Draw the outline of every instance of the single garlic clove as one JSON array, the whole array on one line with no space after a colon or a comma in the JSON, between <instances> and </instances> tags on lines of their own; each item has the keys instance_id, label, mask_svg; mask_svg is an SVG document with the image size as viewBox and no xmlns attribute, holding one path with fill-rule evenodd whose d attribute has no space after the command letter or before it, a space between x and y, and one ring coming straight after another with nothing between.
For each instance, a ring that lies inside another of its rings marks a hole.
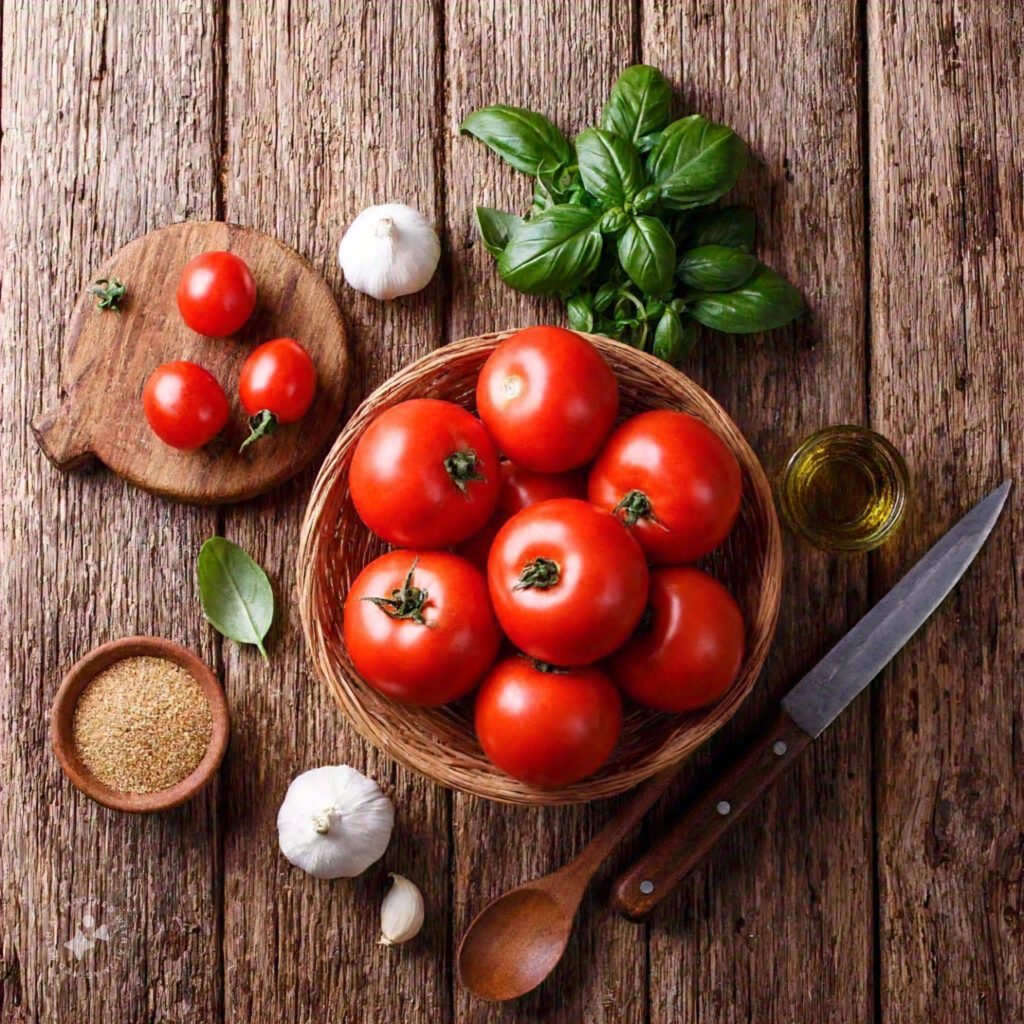
<instances>
[{"instance_id":1,"label":"single garlic clove","mask_svg":"<svg viewBox=\"0 0 1024 1024\"><path fill-rule=\"evenodd\" d=\"M389 877L393 880L393 886L384 898L381 908L381 937L378 944L389 946L404 943L415 937L422 928L424 917L424 903L422 895L418 887L408 879L396 873L390 873Z\"/></svg>"}]
</instances>

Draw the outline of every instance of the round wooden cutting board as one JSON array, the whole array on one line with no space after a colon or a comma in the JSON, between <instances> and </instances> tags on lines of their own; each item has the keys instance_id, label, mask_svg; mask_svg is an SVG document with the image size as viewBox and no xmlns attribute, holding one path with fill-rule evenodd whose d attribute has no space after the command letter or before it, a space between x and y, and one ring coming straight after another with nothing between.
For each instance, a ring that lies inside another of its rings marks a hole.
<instances>
[{"instance_id":1,"label":"round wooden cutting board","mask_svg":"<svg viewBox=\"0 0 1024 1024\"><path fill-rule=\"evenodd\" d=\"M271 489L301 470L324 446L336 430L345 399L349 361L344 323L328 285L300 255L274 238L252 230L219 222L192 222L171 225L138 238L117 252L84 286L68 328L61 406L35 419L32 429L45 454L59 469L67 469L95 457L130 482L155 493L192 503L223 503L241 501ZM148 375L160 364L179 359L194 361L209 370L221 383L232 405L232 415L215 456L204 450L183 453L164 444L151 431L142 411L141 394ZM238 400L237 383L242 363L258 344L276 337L294 337L310 354L318 370L318 391L311 409L298 424L282 425L275 435L257 442L250 458L237 452L248 432L247 417ZM256 281L258 296L255 313L238 334L220 340L199 335L186 326L177 309L176 292L181 270L192 257L207 250L231 250L247 261ZM120 312L98 309L88 287L95 279L117 277L128 287Z\"/></svg>"}]
</instances>

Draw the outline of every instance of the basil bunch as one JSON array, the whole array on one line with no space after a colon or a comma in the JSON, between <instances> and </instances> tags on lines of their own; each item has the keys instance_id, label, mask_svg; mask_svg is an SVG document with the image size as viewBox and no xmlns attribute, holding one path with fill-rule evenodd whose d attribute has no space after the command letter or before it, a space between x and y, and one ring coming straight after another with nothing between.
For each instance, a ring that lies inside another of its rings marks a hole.
<instances>
[{"instance_id":1,"label":"basil bunch","mask_svg":"<svg viewBox=\"0 0 1024 1024\"><path fill-rule=\"evenodd\" d=\"M702 211L734 187L746 163L746 146L732 130L695 114L670 122L671 88L657 68L639 64L625 70L615 83L598 127L587 128L571 143L545 116L503 104L482 108L466 118L460 129L482 141L514 168L536 179L532 203L525 217L479 206L475 211L483 243L496 261L503 281L529 294L557 294L566 300L570 327L618 338L678 365L695 343L696 324L732 334L762 331L787 324L805 310L800 292L752 255L756 223L752 210L737 205Z\"/></svg>"}]
</instances>

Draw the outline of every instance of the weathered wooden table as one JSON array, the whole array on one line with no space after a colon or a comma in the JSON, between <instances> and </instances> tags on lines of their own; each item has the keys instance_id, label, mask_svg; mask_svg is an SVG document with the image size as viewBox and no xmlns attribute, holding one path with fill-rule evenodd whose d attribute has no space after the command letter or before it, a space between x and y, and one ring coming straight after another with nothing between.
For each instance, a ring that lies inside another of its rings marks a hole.
<instances>
[{"instance_id":1,"label":"weathered wooden table","mask_svg":"<svg viewBox=\"0 0 1024 1024\"><path fill-rule=\"evenodd\" d=\"M900 536L874 557L828 557L788 538L785 598L777 643L755 698L684 775L680 791L721 764L779 692L853 622L983 491L1021 472L1024 450L1024 169L1018 137L1024 117L1024 7L1015 3L586 2L427 0L374 4L195 0L117 4L6 0L2 25L2 308L3 685L0 778L3 919L0 1022L484 1022L940 1022L1014 1024L1024 1019L1024 689L1021 684L1024 533L1021 490L962 586L874 687L646 928L615 918L597 884L563 969L535 995L505 1008L474 1002L453 979L453 948L470 915L498 890L564 862L612 809L513 810L445 792L395 767L355 738L308 669L292 597L297 530L312 474L261 500L221 511L173 505L129 488L103 470L61 477L42 459L27 421L57 399L64 319L94 265L138 233L180 219L221 217L275 234L308 256L333 284L352 331L356 367L351 402L414 356L465 334L553 318L558 310L504 288L474 232L472 205L521 206L526 186L456 127L469 110L499 100L539 108L572 132L593 120L617 71L637 59L660 65L681 90L686 106L736 126L756 155L740 191L762 211L762 254L806 290L814 315L796 330L706 344L687 369L729 408L773 473L797 441L826 423L870 423L906 452L916 481L913 504ZM202 653L222 674L235 719L232 746L217 786L177 813L141 819L104 811L65 782L48 747L47 709L63 670L96 642L135 632L173 636ZM287 783L300 769L343 761L375 774L395 795L401 823L385 864L421 882L429 905L427 930L413 946L393 951L375 946L381 870L350 883L318 883L290 867L277 851L275 815ZM440 275L423 295L391 304L374 304L344 287L333 256L343 227L365 204L394 199L414 203L436 219L447 245ZM192 575L199 544L219 532L246 546L270 571L280 599L269 664L219 638L202 620ZM622 867L672 812L664 807L617 862ZM67 947L79 931L96 946Z\"/></svg>"}]
</instances>

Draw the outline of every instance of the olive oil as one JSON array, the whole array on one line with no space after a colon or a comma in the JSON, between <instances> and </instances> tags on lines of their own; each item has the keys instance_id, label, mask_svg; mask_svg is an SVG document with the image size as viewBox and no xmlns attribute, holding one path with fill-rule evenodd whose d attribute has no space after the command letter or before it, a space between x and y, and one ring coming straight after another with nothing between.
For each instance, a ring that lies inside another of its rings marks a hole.
<instances>
[{"instance_id":1,"label":"olive oil","mask_svg":"<svg viewBox=\"0 0 1024 1024\"><path fill-rule=\"evenodd\" d=\"M876 548L892 535L902 519L909 491L909 474L904 460L888 440L872 430L854 426L835 426L819 431L803 442L790 458L783 475L779 498L784 517L793 530L820 548L833 551L862 552Z\"/></svg>"}]
</instances>

